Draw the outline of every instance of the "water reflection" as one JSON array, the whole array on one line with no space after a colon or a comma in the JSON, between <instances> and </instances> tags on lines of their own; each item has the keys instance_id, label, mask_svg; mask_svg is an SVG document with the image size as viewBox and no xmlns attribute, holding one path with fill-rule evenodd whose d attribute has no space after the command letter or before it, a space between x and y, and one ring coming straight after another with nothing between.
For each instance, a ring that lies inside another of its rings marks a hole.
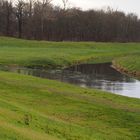
<instances>
[{"instance_id":1,"label":"water reflection","mask_svg":"<svg viewBox=\"0 0 140 140\"><path fill-rule=\"evenodd\" d=\"M70 83L78 85L82 87L87 87L100 89L106 91L127 96L140 98L140 81L122 74L110 66L112 65L108 63L106 64L84 64L71 67L68 68L63 70L55 70L35 69L31 69L23 67L7 66L0 66L0 69L23 74L36 76L39 77L57 80L64 82Z\"/></svg>"}]
</instances>

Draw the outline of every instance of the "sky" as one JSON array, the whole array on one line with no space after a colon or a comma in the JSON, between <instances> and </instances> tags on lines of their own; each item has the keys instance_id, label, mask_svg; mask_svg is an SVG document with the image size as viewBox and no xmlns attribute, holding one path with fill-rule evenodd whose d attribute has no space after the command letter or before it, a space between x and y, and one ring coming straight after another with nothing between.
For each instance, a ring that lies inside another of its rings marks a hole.
<instances>
[{"instance_id":1,"label":"sky","mask_svg":"<svg viewBox=\"0 0 140 140\"><path fill-rule=\"evenodd\" d=\"M105 8L109 6L114 9L116 10L120 10L125 12L126 13L134 13L138 15L140 18L140 0L69 0L69 6L72 6L79 7L84 10L90 9L95 8L93 9L98 9ZM62 4L62 0L53 0L53 3L56 5L60 5Z\"/></svg>"}]
</instances>

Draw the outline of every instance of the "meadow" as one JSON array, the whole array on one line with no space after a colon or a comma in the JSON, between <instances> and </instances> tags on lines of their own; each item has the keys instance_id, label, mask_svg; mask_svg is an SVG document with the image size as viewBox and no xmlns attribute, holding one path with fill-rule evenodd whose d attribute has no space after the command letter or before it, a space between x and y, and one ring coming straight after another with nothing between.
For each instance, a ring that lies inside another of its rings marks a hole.
<instances>
[{"instance_id":1,"label":"meadow","mask_svg":"<svg viewBox=\"0 0 140 140\"><path fill-rule=\"evenodd\" d=\"M140 140L140 99L126 97L109 93L94 89L82 88L72 85L51 80L38 78L36 77L13 73L0 71L0 139L3 140ZM140 60L139 62L140 47L140 43L106 43L84 42L60 42L32 41L16 39L12 38L0 37L0 65L18 65L31 67L62 68L81 63L102 63L115 61L115 63L129 71L140 71Z\"/></svg>"}]
</instances>

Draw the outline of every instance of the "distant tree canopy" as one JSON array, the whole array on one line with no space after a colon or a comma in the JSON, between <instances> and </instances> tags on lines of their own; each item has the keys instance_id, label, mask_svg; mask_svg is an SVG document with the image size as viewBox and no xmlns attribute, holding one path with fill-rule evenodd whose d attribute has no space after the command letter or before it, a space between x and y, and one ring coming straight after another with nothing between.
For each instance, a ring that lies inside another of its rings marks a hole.
<instances>
[{"instance_id":1,"label":"distant tree canopy","mask_svg":"<svg viewBox=\"0 0 140 140\"><path fill-rule=\"evenodd\" d=\"M90 10L84 11L77 8L66 8L66 2L68 1L63 1L64 5L64 8L53 6L50 0L18 0L12 4L12 1L6 0L0 0L0 35L6 36L10 36L29 39L45 40L54 41L97 41L110 42L108 41L114 42L136 42L140 41L140 19L134 14L126 14L122 12L118 11L111 10L110 8L107 10Z\"/></svg>"}]
</instances>

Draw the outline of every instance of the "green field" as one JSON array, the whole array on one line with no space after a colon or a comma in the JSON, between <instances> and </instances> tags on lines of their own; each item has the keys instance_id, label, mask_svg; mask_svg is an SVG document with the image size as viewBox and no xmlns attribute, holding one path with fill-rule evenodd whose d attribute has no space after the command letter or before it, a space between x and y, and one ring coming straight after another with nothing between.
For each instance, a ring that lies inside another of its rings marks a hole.
<instances>
[{"instance_id":1,"label":"green field","mask_svg":"<svg viewBox=\"0 0 140 140\"><path fill-rule=\"evenodd\" d=\"M55 81L28 76L7 72L0 71L0 140L140 140L140 99L130 98L104 92L98 90L81 88L76 86ZM105 43L83 42L78 43L66 42L58 43L54 42L36 41L18 40L19 39L0 37L0 65L7 65L39 66L49 68L61 68L80 63L97 63L110 62L114 61L119 65L131 71L140 71L140 60L139 62L140 47L140 43Z\"/></svg>"},{"instance_id":2,"label":"green field","mask_svg":"<svg viewBox=\"0 0 140 140\"><path fill-rule=\"evenodd\" d=\"M130 44L124 43L104 43L84 42L77 43L69 42L62 42L62 43L39 41L34 41L20 40L18 39L1 37L0 40L0 64L15 64L29 66L38 66L55 67L62 67L71 65L79 63L88 62L97 63L110 62L116 58L123 56L128 56L134 54L140 54L140 44L136 43L128 43Z\"/></svg>"}]
</instances>

